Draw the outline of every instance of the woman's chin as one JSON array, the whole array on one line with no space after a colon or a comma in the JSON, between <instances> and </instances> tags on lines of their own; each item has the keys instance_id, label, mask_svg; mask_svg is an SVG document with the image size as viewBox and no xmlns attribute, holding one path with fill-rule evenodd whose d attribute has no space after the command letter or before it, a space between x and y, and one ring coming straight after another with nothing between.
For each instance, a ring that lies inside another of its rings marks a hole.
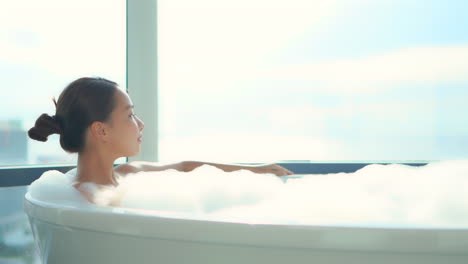
<instances>
[{"instance_id":1,"label":"woman's chin","mask_svg":"<svg viewBox=\"0 0 468 264\"><path fill-rule=\"evenodd\" d=\"M138 155L140 152L140 147L138 147L138 149L134 151L127 153L126 157L130 157Z\"/></svg>"}]
</instances>

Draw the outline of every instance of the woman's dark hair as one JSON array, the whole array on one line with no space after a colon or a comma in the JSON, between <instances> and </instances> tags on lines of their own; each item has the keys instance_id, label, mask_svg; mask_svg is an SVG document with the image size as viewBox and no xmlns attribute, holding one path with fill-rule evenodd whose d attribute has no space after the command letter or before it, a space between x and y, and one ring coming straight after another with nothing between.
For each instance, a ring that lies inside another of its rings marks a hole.
<instances>
[{"instance_id":1,"label":"woman's dark hair","mask_svg":"<svg viewBox=\"0 0 468 264\"><path fill-rule=\"evenodd\" d=\"M85 143L85 131L93 122L98 121L103 122L108 121L115 106L115 95L117 88L116 83L103 78L94 78L86 77L75 80L66 87L60 95L56 105L56 113L53 117L43 113L36 121L34 126L28 132L29 137L35 140L42 141L47 141L48 136L55 133L60 135L60 144L64 150L71 153L80 152L83 150Z\"/></svg>"}]
</instances>

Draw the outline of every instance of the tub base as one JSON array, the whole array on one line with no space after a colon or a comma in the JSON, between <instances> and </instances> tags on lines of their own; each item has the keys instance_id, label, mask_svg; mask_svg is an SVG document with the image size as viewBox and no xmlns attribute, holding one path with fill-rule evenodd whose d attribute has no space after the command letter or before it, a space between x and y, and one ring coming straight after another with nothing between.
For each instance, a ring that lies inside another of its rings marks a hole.
<instances>
[{"instance_id":1,"label":"tub base","mask_svg":"<svg viewBox=\"0 0 468 264\"><path fill-rule=\"evenodd\" d=\"M247 245L204 243L191 241L149 238L139 236L117 235L111 233L92 231L71 227L66 227L46 222L30 217L30 221L36 241L40 241L37 245L40 251L43 264L65 263L69 264L96 263L113 263L117 264L138 263L144 264L155 263L176 263L205 264L214 263L231 264L256 263L280 264L301 263L324 263L328 264L357 263L361 264L370 263L388 264L403 263L419 264L438 263L468 263L468 255L447 255L424 253L380 252L323 250L276 247L246 246Z\"/></svg>"}]
</instances>

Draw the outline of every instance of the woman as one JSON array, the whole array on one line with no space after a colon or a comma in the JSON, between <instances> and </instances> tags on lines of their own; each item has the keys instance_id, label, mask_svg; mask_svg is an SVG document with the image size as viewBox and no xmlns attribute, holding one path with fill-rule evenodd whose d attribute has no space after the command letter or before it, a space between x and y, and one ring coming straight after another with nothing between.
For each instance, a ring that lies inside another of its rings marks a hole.
<instances>
[{"instance_id":1,"label":"woman","mask_svg":"<svg viewBox=\"0 0 468 264\"><path fill-rule=\"evenodd\" d=\"M117 83L101 78L80 78L67 86L61 94L56 104L56 113L53 117L43 113L37 120L34 127L28 131L29 137L39 141L47 141L48 136L55 133L60 135L60 143L63 149L70 153L78 153L78 160L75 187L92 203L90 195L80 188L82 183L89 182L101 185L118 185L116 178L143 171L158 171L170 169L187 172L205 164L214 166L225 171L231 171L246 169L256 173L272 173L278 176L289 175L293 173L278 165L272 164L247 166L188 161L171 164L167 164L139 161L130 162L114 167L114 161L119 158L136 155L140 150L144 122L135 115L132 102L129 96L118 88Z\"/></svg>"}]
</instances>

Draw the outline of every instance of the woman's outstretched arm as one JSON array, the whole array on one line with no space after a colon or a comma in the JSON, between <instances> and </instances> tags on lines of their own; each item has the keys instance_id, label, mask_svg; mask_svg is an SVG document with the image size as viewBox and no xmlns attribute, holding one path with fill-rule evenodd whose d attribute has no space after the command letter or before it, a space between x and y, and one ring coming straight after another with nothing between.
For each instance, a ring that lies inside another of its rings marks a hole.
<instances>
[{"instance_id":1,"label":"woman's outstretched arm","mask_svg":"<svg viewBox=\"0 0 468 264\"><path fill-rule=\"evenodd\" d=\"M290 175L294 173L279 165L275 164L244 165L215 163L195 161L185 161L174 163L164 163L154 162L138 161L134 161L124 164L120 165L115 168L116 171L122 174L133 173L144 171L161 171L169 169L174 169L180 171L188 172L193 170L203 165L208 165L216 167L224 171L229 172L239 170L249 170L255 173L271 173L280 176Z\"/></svg>"},{"instance_id":2,"label":"woman's outstretched arm","mask_svg":"<svg viewBox=\"0 0 468 264\"><path fill-rule=\"evenodd\" d=\"M226 164L206 162L192 161L184 161L184 171L190 171L194 169L203 165L208 165L216 167L223 170L227 172L239 170L249 170L256 173L270 173L274 174L278 176L292 175L294 173L283 167L279 165L275 164L270 164L248 165Z\"/></svg>"}]
</instances>

